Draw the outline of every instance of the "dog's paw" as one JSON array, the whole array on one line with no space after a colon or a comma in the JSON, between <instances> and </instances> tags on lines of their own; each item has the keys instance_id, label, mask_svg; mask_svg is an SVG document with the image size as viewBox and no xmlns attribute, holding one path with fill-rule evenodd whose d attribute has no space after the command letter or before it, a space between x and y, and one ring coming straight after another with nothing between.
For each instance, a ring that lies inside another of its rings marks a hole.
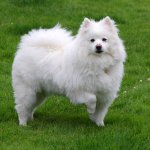
<instances>
[{"instance_id":1,"label":"dog's paw","mask_svg":"<svg viewBox=\"0 0 150 150\"><path fill-rule=\"evenodd\" d=\"M27 118L19 118L19 125L22 126L27 126Z\"/></svg>"},{"instance_id":2,"label":"dog's paw","mask_svg":"<svg viewBox=\"0 0 150 150\"><path fill-rule=\"evenodd\" d=\"M92 103L94 104L91 104L87 106L87 110L89 114L93 114L95 112L96 108L96 103Z\"/></svg>"},{"instance_id":3,"label":"dog's paw","mask_svg":"<svg viewBox=\"0 0 150 150\"><path fill-rule=\"evenodd\" d=\"M98 120L97 119L95 115L94 114L90 114L89 117L92 122L96 123L96 125L100 127L104 127L105 126L104 121Z\"/></svg>"},{"instance_id":4,"label":"dog's paw","mask_svg":"<svg viewBox=\"0 0 150 150\"><path fill-rule=\"evenodd\" d=\"M22 126L27 126L27 123L25 122L21 122L20 120L19 125Z\"/></svg>"},{"instance_id":5,"label":"dog's paw","mask_svg":"<svg viewBox=\"0 0 150 150\"><path fill-rule=\"evenodd\" d=\"M87 110L89 114L93 114L95 112L96 108L96 100L94 98L93 100L88 102L87 105Z\"/></svg>"},{"instance_id":6,"label":"dog's paw","mask_svg":"<svg viewBox=\"0 0 150 150\"><path fill-rule=\"evenodd\" d=\"M104 127L105 126L104 121L96 121L96 125L100 127Z\"/></svg>"}]
</instances>

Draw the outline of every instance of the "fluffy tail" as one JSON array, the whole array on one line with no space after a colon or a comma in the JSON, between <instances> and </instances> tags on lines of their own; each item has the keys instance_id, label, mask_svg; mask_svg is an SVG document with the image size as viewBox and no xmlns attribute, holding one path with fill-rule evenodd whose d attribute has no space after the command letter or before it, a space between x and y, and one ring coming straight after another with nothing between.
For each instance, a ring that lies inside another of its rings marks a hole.
<instances>
[{"instance_id":1,"label":"fluffy tail","mask_svg":"<svg viewBox=\"0 0 150 150\"><path fill-rule=\"evenodd\" d=\"M59 24L57 25L53 28L49 29L45 29L33 30L28 33L29 34L24 35L21 39L21 43L19 47L34 47L43 48L47 48L55 50L55 49L62 48L67 44L68 44L72 41L73 37L72 38L71 33L64 29L63 30Z\"/></svg>"}]
</instances>

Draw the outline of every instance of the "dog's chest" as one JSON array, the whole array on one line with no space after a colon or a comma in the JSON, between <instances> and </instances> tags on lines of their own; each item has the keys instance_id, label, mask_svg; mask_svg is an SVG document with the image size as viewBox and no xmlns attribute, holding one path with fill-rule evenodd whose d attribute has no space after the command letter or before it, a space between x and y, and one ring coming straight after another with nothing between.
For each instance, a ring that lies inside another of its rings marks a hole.
<instances>
[{"instance_id":1,"label":"dog's chest","mask_svg":"<svg viewBox=\"0 0 150 150\"><path fill-rule=\"evenodd\" d=\"M107 80L106 75L106 73L102 70L86 70L81 74L80 79L81 83L82 81L81 85L82 83L83 88L87 89L86 90L95 92L103 90L104 85L105 87L108 85L105 85L105 80Z\"/></svg>"}]
</instances>

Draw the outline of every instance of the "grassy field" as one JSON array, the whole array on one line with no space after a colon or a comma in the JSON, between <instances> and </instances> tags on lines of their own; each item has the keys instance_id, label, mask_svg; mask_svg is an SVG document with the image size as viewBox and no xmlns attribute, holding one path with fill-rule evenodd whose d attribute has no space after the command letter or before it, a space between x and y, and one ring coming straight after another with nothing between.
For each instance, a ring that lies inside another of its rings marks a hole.
<instances>
[{"instance_id":1,"label":"grassy field","mask_svg":"<svg viewBox=\"0 0 150 150\"><path fill-rule=\"evenodd\" d=\"M21 0L1 0L0 3L0 150L49 150L119 150L150 150L150 78L150 0L109 0L105 1L101 0ZM125 67L125 75L119 96L111 107L106 117L105 121L106 127L102 128L98 127L88 119L85 106L73 106L65 97L53 95L47 102L39 108L35 114L35 120L26 127L22 127L18 126L17 116L14 109L14 103L13 92L11 84L11 68L16 48L21 36L34 28L48 28L54 26L58 21L65 27L71 30L76 34L80 24L84 17L84 16L98 20L107 15L111 16L117 23L120 30L120 36L124 39L128 56L128 57Z\"/></svg>"}]
</instances>

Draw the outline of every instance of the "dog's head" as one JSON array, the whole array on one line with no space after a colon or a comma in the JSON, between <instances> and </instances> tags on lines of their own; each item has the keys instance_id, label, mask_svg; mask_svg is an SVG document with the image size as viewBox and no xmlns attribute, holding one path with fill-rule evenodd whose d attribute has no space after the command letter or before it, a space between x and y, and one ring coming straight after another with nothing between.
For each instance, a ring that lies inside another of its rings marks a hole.
<instances>
[{"instance_id":1,"label":"dog's head","mask_svg":"<svg viewBox=\"0 0 150 150\"><path fill-rule=\"evenodd\" d=\"M91 20L87 18L85 18L81 25L80 29L79 30L79 34L78 34L80 38L79 39L82 46L87 49L89 54L99 55L103 55L105 53L112 53L111 50L116 48L117 47L118 49L118 44L120 41L118 35L118 30L116 26L114 21L109 18L111 17L105 17L105 18L101 20L98 22Z\"/></svg>"}]
</instances>

